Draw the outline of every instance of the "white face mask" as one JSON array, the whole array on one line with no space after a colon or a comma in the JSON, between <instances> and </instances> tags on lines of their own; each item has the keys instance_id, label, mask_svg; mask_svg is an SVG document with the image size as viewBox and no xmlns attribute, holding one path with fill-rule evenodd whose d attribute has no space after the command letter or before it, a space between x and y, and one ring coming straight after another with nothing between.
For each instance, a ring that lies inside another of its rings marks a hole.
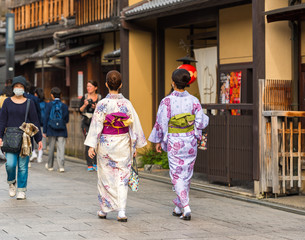
<instances>
[{"instance_id":1,"label":"white face mask","mask_svg":"<svg viewBox=\"0 0 305 240\"><path fill-rule=\"evenodd\" d=\"M13 91L16 96L20 96L24 94L24 89L22 88L14 88Z\"/></svg>"}]
</instances>

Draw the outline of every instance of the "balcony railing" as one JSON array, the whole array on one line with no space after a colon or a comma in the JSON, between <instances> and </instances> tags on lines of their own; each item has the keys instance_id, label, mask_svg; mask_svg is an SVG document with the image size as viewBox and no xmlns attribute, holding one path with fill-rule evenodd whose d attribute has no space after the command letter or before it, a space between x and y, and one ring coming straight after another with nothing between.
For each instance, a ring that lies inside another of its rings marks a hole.
<instances>
[{"instance_id":1,"label":"balcony railing","mask_svg":"<svg viewBox=\"0 0 305 240\"><path fill-rule=\"evenodd\" d=\"M75 2L76 6L76 24L79 25L84 25L96 22L100 22L103 21L108 20L114 17L119 16L119 7L118 1L120 0L80 0Z\"/></svg>"},{"instance_id":2,"label":"balcony railing","mask_svg":"<svg viewBox=\"0 0 305 240\"><path fill-rule=\"evenodd\" d=\"M40 26L46 24L50 24L59 22L62 18L68 18L74 16L74 0L41 0L13 8L12 11L15 15L15 31L19 31L28 29Z\"/></svg>"}]
</instances>

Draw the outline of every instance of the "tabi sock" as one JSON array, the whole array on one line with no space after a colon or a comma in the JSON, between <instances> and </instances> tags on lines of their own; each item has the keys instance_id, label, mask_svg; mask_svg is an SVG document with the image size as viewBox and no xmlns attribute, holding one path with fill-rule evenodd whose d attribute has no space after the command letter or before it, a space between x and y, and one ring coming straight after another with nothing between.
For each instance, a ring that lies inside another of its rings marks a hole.
<instances>
[{"instance_id":1,"label":"tabi sock","mask_svg":"<svg viewBox=\"0 0 305 240\"><path fill-rule=\"evenodd\" d=\"M182 213L180 208L176 206L174 210L175 213L177 214L181 214Z\"/></svg>"},{"instance_id":2,"label":"tabi sock","mask_svg":"<svg viewBox=\"0 0 305 240\"><path fill-rule=\"evenodd\" d=\"M124 210L120 210L118 213L118 217L121 218L125 218L126 217L125 212Z\"/></svg>"},{"instance_id":3,"label":"tabi sock","mask_svg":"<svg viewBox=\"0 0 305 240\"><path fill-rule=\"evenodd\" d=\"M186 213L190 213L191 211L190 207L188 206L190 205L184 207L184 215Z\"/></svg>"}]
</instances>

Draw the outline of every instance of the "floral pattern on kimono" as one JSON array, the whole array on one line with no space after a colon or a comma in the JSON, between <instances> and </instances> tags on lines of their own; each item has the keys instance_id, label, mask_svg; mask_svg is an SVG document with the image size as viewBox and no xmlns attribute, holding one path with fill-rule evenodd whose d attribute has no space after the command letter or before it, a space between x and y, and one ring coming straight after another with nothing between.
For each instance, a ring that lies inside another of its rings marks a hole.
<instances>
[{"instance_id":1,"label":"floral pattern on kimono","mask_svg":"<svg viewBox=\"0 0 305 240\"><path fill-rule=\"evenodd\" d=\"M148 140L154 143L161 143L162 149L168 153L168 159L169 163L171 180L178 198L173 200L175 205L181 208L187 206L189 202L189 193L190 181L193 174L193 170L197 153L197 140L201 140L202 136L202 129L208 126L209 118L203 112L201 105L198 99L190 94L186 91L182 92L174 91L171 94L163 99L160 104L157 115L156 122ZM195 115L194 131L185 133L168 133L168 123L170 118L181 113L190 113Z\"/></svg>"},{"instance_id":2,"label":"floral pattern on kimono","mask_svg":"<svg viewBox=\"0 0 305 240\"><path fill-rule=\"evenodd\" d=\"M132 155L136 148L144 147L147 143L137 114L130 101L124 98L122 94L108 94L105 98L98 102L90 125L89 131L84 144L94 148L97 154L98 182L98 198L102 211L106 213L115 210L125 210L127 198L128 184L130 173ZM121 112L127 114L133 122L129 127L129 132L125 134L114 135L102 134L103 126L106 115L115 112Z\"/></svg>"}]
</instances>

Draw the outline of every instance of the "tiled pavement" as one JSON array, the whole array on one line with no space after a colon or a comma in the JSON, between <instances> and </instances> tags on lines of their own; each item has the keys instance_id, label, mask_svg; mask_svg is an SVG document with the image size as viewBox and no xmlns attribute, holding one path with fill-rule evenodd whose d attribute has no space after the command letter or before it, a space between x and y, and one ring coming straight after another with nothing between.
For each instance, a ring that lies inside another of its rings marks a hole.
<instances>
[{"instance_id":1,"label":"tiled pavement","mask_svg":"<svg viewBox=\"0 0 305 240\"><path fill-rule=\"evenodd\" d=\"M96 173L88 173L84 164L66 161L66 173L50 172L44 169L44 164L33 163L30 171L28 184L27 199L23 201L8 197L8 186L6 182L6 175L4 166L0 167L0 239L38 240L59 239L139 239L256 239L305 239L305 216L298 215L277 210L258 205L222 197L198 191L191 191L191 207L193 212L191 221L184 221L170 215L174 205L171 202L175 195L170 185L141 178L140 192L129 192L127 208L128 223L121 223L116 221L116 213L110 213L106 220L100 219L95 215L98 208L96 182Z\"/></svg>"}]
</instances>

